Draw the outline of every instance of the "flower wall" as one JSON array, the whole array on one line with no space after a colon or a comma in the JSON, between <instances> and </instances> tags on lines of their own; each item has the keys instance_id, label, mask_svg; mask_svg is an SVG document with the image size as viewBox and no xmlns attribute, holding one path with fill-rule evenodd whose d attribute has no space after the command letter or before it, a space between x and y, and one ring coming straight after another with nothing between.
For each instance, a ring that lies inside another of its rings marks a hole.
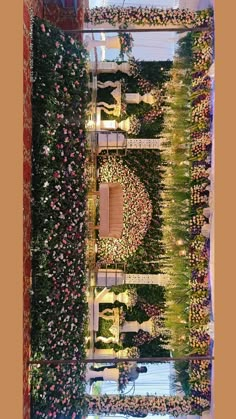
<instances>
[{"instance_id":1,"label":"flower wall","mask_svg":"<svg viewBox=\"0 0 236 419\"><path fill-rule=\"evenodd\" d=\"M31 328L32 359L81 359L85 354L84 339L87 332L87 324L85 240L86 236L86 195L87 191L86 174L86 140L84 131L88 96L87 84L88 80L86 67L87 55L82 45L45 21L35 18L33 30L33 138L32 159L33 163L32 184L32 259ZM55 417L56 413L72 408L75 396L84 393L84 367L60 366L33 368L31 384L33 417Z\"/></svg>"}]
</instances>

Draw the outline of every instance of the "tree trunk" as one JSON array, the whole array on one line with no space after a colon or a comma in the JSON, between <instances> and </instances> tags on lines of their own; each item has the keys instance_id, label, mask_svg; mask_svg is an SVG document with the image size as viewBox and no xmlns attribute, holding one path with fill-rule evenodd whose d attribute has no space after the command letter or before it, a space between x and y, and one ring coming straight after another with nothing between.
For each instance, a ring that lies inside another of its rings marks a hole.
<instances>
[{"instance_id":1,"label":"tree trunk","mask_svg":"<svg viewBox=\"0 0 236 419\"><path fill-rule=\"evenodd\" d=\"M137 417L144 417L149 414L158 415L165 415L169 414L175 416L191 414L200 414L205 410L209 409L209 401L205 399L189 397L171 396L130 396L105 395L101 396L87 396L88 406L88 413L92 414L103 415L110 414L108 415L116 414L127 415Z\"/></svg>"}]
</instances>

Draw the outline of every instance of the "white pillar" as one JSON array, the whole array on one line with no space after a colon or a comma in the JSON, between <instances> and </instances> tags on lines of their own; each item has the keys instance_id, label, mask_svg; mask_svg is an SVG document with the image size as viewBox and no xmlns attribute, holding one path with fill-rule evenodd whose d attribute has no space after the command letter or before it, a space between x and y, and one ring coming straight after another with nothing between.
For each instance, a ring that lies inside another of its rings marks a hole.
<instances>
[{"instance_id":1,"label":"white pillar","mask_svg":"<svg viewBox=\"0 0 236 419\"><path fill-rule=\"evenodd\" d=\"M110 287L118 285L129 284L151 284L156 285L165 286L169 284L170 280L169 276L165 274L126 274L121 270L99 269L97 273L97 286L103 286Z\"/></svg>"},{"instance_id":2,"label":"white pillar","mask_svg":"<svg viewBox=\"0 0 236 419\"><path fill-rule=\"evenodd\" d=\"M122 333L131 332L133 332L138 333L138 332L140 329L151 334L152 334L153 328L153 321L150 317L150 319L140 324L138 321L125 321L121 328L120 328Z\"/></svg>"},{"instance_id":3,"label":"white pillar","mask_svg":"<svg viewBox=\"0 0 236 419\"><path fill-rule=\"evenodd\" d=\"M118 294L113 293L115 292L110 292L106 293L103 297L99 299L99 303L110 303L114 304L115 301L119 301L121 303L128 304L130 299L128 294L125 290L125 292Z\"/></svg>"},{"instance_id":4,"label":"white pillar","mask_svg":"<svg viewBox=\"0 0 236 419\"><path fill-rule=\"evenodd\" d=\"M103 150L110 150L125 149L126 147L127 141L123 133L115 131L113 132L106 131L108 132L98 132L97 136L97 140L98 152L100 152Z\"/></svg>"},{"instance_id":5,"label":"white pillar","mask_svg":"<svg viewBox=\"0 0 236 419\"><path fill-rule=\"evenodd\" d=\"M149 104L153 104L157 101L156 100L153 94L149 93L143 94L145 95L141 95L138 93L126 93L125 96L125 102L131 104L139 104L140 102L144 102Z\"/></svg>"},{"instance_id":6,"label":"white pillar","mask_svg":"<svg viewBox=\"0 0 236 419\"><path fill-rule=\"evenodd\" d=\"M126 138L124 134L120 132L114 131L108 131L104 132L97 132L97 138L98 152L101 152L102 150L121 149L161 149L164 142L166 142L165 138L149 138L145 139L139 138Z\"/></svg>"},{"instance_id":7,"label":"white pillar","mask_svg":"<svg viewBox=\"0 0 236 419\"><path fill-rule=\"evenodd\" d=\"M162 144L165 140L166 139L158 138L147 139L135 138L127 138L127 149L161 149L162 145Z\"/></svg>"},{"instance_id":8,"label":"white pillar","mask_svg":"<svg viewBox=\"0 0 236 419\"><path fill-rule=\"evenodd\" d=\"M130 65L128 62L124 62L120 64L119 64L115 62L100 61L97 65L97 73L115 73L118 71L120 71L129 75L130 75L129 70L130 72ZM90 63L88 64L90 72L92 69L92 64Z\"/></svg>"},{"instance_id":9,"label":"white pillar","mask_svg":"<svg viewBox=\"0 0 236 419\"><path fill-rule=\"evenodd\" d=\"M99 269L97 273L97 284L95 284L99 287L109 287L113 286L120 285L124 284L124 272L121 270L103 269Z\"/></svg>"},{"instance_id":10,"label":"white pillar","mask_svg":"<svg viewBox=\"0 0 236 419\"><path fill-rule=\"evenodd\" d=\"M98 359L106 359L123 358L127 358L131 357L129 352L131 348L126 348L117 352L112 348L103 349L99 349L95 348L93 353L92 356L93 358ZM87 357L91 356L90 355L89 351L87 351Z\"/></svg>"},{"instance_id":11,"label":"white pillar","mask_svg":"<svg viewBox=\"0 0 236 419\"><path fill-rule=\"evenodd\" d=\"M169 276L165 274L126 274L125 277L125 283L128 284L151 284L156 285L165 286L169 284L170 280Z\"/></svg>"},{"instance_id":12,"label":"white pillar","mask_svg":"<svg viewBox=\"0 0 236 419\"><path fill-rule=\"evenodd\" d=\"M110 130L112 129L114 130L119 128L127 132L129 131L130 127L130 118L128 117L127 119L122 121L118 122L115 120L101 120L100 123L100 128L102 129L106 129Z\"/></svg>"},{"instance_id":13,"label":"white pillar","mask_svg":"<svg viewBox=\"0 0 236 419\"><path fill-rule=\"evenodd\" d=\"M108 36L103 40L96 40L92 39L89 35L86 35L84 43L85 48L89 51L94 48L99 47L104 47L110 49L120 49L120 40L118 36Z\"/></svg>"}]
</instances>

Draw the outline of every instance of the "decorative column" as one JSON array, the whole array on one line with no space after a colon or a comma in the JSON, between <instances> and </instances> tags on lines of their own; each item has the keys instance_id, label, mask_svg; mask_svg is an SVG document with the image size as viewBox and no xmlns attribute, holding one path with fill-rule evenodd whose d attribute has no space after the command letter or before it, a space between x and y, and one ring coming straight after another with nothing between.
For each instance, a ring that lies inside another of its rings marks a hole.
<instances>
[{"instance_id":1,"label":"decorative column","mask_svg":"<svg viewBox=\"0 0 236 419\"><path fill-rule=\"evenodd\" d=\"M101 40L96 40L92 39L88 34L85 38L84 44L85 48L89 51L94 48L99 47L104 47L108 49L120 49L120 40L118 36L109 36L105 38L107 39Z\"/></svg>"},{"instance_id":2,"label":"decorative column","mask_svg":"<svg viewBox=\"0 0 236 419\"><path fill-rule=\"evenodd\" d=\"M121 333L132 332L138 333L138 332L140 329L152 335L153 329L153 321L151 317L150 319L142 323L140 323L137 321L125 321L124 323L120 328Z\"/></svg>"},{"instance_id":3,"label":"decorative column","mask_svg":"<svg viewBox=\"0 0 236 419\"><path fill-rule=\"evenodd\" d=\"M165 140L161 138L144 139L138 138L127 138L127 149L161 149L162 147L162 145Z\"/></svg>"},{"instance_id":4,"label":"decorative column","mask_svg":"<svg viewBox=\"0 0 236 419\"><path fill-rule=\"evenodd\" d=\"M124 292L119 294L115 294L114 292L109 292L102 296L102 298L99 298L99 303L109 303L114 304L115 301L119 301L121 303L125 303L123 304L129 305L130 299L129 295L127 291Z\"/></svg>"},{"instance_id":5,"label":"decorative column","mask_svg":"<svg viewBox=\"0 0 236 419\"><path fill-rule=\"evenodd\" d=\"M151 284L155 285L164 286L168 285L170 282L170 278L168 275L164 274L125 274L125 283L128 284Z\"/></svg>"},{"instance_id":6,"label":"decorative column","mask_svg":"<svg viewBox=\"0 0 236 419\"><path fill-rule=\"evenodd\" d=\"M97 287L103 286L110 287L118 285L131 284L150 284L154 285L165 286L170 283L170 279L168 275L164 274L129 274L125 273L121 270L113 270L99 269L97 273Z\"/></svg>"},{"instance_id":7,"label":"decorative column","mask_svg":"<svg viewBox=\"0 0 236 419\"><path fill-rule=\"evenodd\" d=\"M107 150L127 149L162 149L162 145L167 141L161 138L144 139L138 138L126 138L124 133L115 131L108 131L104 132L97 132L97 136L98 154L103 150Z\"/></svg>"},{"instance_id":8,"label":"decorative column","mask_svg":"<svg viewBox=\"0 0 236 419\"><path fill-rule=\"evenodd\" d=\"M125 99L126 103L133 104L139 104L140 102L144 102L152 105L153 104L157 101L156 100L155 96L151 93L147 93L143 95L141 95L138 93L126 93L125 95Z\"/></svg>"},{"instance_id":9,"label":"decorative column","mask_svg":"<svg viewBox=\"0 0 236 419\"><path fill-rule=\"evenodd\" d=\"M110 287L119 285L123 285L125 281L124 272L121 270L103 269L99 269L97 273L97 281L96 285L99 287Z\"/></svg>"},{"instance_id":10,"label":"decorative column","mask_svg":"<svg viewBox=\"0 0 236 419\"><path fill-rule=\"evenodd\" d=\"M127 141L123 133L115 131L113 132L106 131L108 132L98 132L97 135L97 139L98 153L102 151L103 150L112 150L126 149Z\"/></svg>"},{"instance_id":11,"label":"decorative column","mask_svg":"<svg viewBox=\"0 0 236 419\"><path fill-rule=\"evenodd\" d=\"M129 131L130 127L130 118L128 117L127 119L120 122L118 122L115 120L101 120L100 123L100 127L101 129L105 129L112 130L110 129L116 130L114 129L119 129L119 128L127 132Z\"/></svg>"},{"instance_id":12,"label":"decorative column","mask_svg":"<svg viewBox=\"0 0 236 419\"><path fill-rule=\"evenodd\" d=\"M122 350L115 352L114 348L100 349L95 348L93 353L92 357L96 359L105 359L124 358L132 358L133 354L132 355L131 350L136 350L136 352L137 352L137 348L125 348ZM87 350L87 355L91 356L90 355L90 354ZM137 358L139 355L139 353L137 353L137 354Z\"/></svg>"},{"instance_id":13,"label":"decorative column","mask_svg":"<svg viewBox=\"0 0 236 419\"><path fill-rule=\"evenodd\" d=\"M130 64L127 62L123 62L120 64L114 62L101 61L97 63L97 69L96 67L97 73L109 73L113 74L119 71L127 74L130 75ZM90 62L88 65L89 70L91 71L92 69L92 65Z\"/></svg>"}]
</instances>

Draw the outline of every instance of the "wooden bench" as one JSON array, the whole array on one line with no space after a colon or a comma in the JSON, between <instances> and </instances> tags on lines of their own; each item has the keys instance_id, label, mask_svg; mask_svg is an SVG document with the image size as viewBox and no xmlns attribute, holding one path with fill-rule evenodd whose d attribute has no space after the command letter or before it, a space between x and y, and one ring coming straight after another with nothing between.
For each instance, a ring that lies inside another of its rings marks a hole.
<instances>
[{"instance_id":1,"label":"wooden bench","mask_svg":"<svg viewBox=\"0 0 236 419\"><path fill-rule=\"evenodd\" d=\"M100 205L100 217L99 234L101 238L120 238L122 234L123 228L123 192L122 187L120 183L100 183L99 187Z\"/></svg>"}]
</instances>

